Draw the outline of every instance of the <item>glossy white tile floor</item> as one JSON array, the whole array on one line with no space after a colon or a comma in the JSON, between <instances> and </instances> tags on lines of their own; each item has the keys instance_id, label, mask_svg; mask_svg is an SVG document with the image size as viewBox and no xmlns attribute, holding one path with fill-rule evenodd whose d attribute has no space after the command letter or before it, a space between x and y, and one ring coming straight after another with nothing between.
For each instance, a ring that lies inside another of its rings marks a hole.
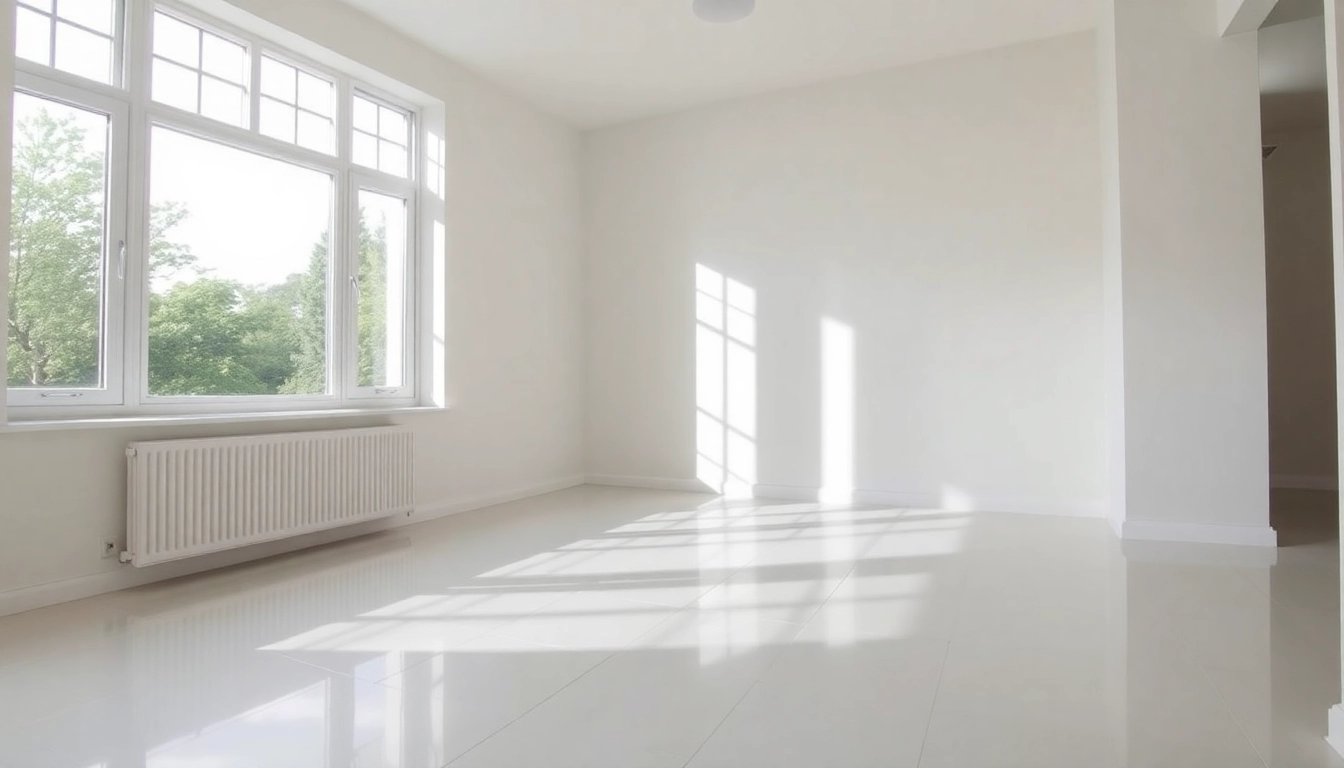
<instances>
[{"instance_id":1,"label":"glossy white tile floor","mask_svg":"<svg viewBox=\"0 0 1344 768\"><path fill-rule=\"evenodd\" d=\"M1179 546L1121 547L1102 521L789 504L727 504L692 495L588 487L212 574L0 619L0 766L15 768L318 768L748 766L1180 767L1344 766L1323 742L1327 708L1340 700L1338 566L1331 495L1304 493L1276 497L1276 521L1285 545L1277 553Z\"/></svg>"}]
</instances>

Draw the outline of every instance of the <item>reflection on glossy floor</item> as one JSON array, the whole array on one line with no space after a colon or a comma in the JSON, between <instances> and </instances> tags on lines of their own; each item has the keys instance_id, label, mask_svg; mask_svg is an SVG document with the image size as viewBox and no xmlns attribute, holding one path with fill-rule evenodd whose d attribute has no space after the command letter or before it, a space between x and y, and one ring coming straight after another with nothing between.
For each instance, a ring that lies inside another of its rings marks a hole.
<instances>
[{"instance_id":1,"label":"reflection on glossy floor","mask_svg":"<svg viewBox=\"0 0 1344 768\"><path fill-rule=\"evenodd\" d=\"M1285 544L1278 552L1177 546L1121 547L1103 521L795 504L726 503L695 495L586 487L250 566L0 619L0 765L15 768L184 768L693 766L974 766L1344 767L1323 741L1327 708L1340 700L1338 562L1331 495L1304 493L1276 497L1276 520Z\"/></svg>"}]
</instances>

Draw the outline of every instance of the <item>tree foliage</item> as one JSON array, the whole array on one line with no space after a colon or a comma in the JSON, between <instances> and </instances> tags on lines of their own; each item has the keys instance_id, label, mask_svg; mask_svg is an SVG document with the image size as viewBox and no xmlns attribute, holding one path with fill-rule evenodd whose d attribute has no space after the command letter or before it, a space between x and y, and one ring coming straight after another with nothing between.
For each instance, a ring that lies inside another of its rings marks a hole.
<instances>
[{"instance_id":1,"label":"tree foliage","mask_svg":"<svg viewBox=\"0 0 1344 768\"><path fill-rule=\"evenodd\" d=\"M88 387L98 383L101 261L104 196L103 157L84 148L84 132L71 121L61 120L43 112L16 125L13 173L13 205L9 277L7 378L11 385Z\"/></svg>"},{"instance_id":2,"label":"tree foliage","mask_svg":"<svg viewBox=\"0 0 1344 768\"><path fill-rule=\"evenodd\" d=\"M180 203L154 205L150 217L148 369L150 393L164 396L312 394L327 392L329 242L325 233L312 249L307 269L275 285L251 286L213 276L174 234L191 213ZM86 148L84 133L73 121L40 111L16 124L10 279L7 380L10 387L96 387L99 377L104 179L104 156ZM358 271L361 293L358 315L357 380L361 385L380 384L385 373L386 232L382 227L359 226Z\"/></svg>"}]
</instances>

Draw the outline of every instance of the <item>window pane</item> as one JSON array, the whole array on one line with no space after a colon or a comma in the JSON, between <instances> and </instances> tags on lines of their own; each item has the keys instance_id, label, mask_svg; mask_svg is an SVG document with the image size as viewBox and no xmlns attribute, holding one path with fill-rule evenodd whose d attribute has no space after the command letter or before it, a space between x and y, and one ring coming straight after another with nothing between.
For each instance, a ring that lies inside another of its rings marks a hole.
<instances>
[{"instance_id":1,"label":"window pane","mask_svg":"<svg viewBox=\"0 0 1344 768\"><path fill-rule=\"evenodd\" d=\"M243 88L206 76L201 79L201 108L200 113L204 116L234 125L244 125L244 92Z\"/></svg>"},{"instance_id":2,"label":"window pane","mask_svg":"<svg viewBox=\"0 0 1344 768\"><path fill-rule=\"evenodd\" d=\"M153 53L159 56L171 59L194 68L200 65L199 46L199 32L196 28L164 14L156 12L154 18L154 32Z\"/></svg>"},{"instance_id":3,"label":"window pane","mask_svg":"<svg viewBox=\"0 0 1344 768\"><path fill-rule=\"evenodd\" d=\"M406 301L405 290L407 211L404 199L363 190L359 194L360 221L357 275L359 283L358 316L357 385L363 387L399 387L403 385L404 366Z\"/></svg>"},{"instance_id":4,"label":"window pane","mask_svg":"<svg viewBox=\"0 0 1344 768\"><path fill-rule=\"evenodd\" d=\"M298 75L298 105L308 110L330 118L332 112L331 104L334 87L331 83L301 71Z\"/></svg>"},{"instance_id":5,"label":"window pane","mask_svg":"<svg viewBox=\"0 0 1344 768\"><path fill-rule=\"evenodd\" d=\"M50 18L21 7L17 9L16 48L16 56L47 66L51 65L51 22Z\"/></svg>"},{"instance_id":6,"label":"window pane","mask_svg":"<svg viewBox=\"0 0 1344 768\"><path fill-rule=\"evenodd\" d=\"M379 169L386 173L403 177L407 176L407 155L404 147L385 141L381 141L379 151Z\"/></svg>"},{"instance_id":7,"label":"window pane","mask_svg":"<svg viewBox=\"0 0 1344 768\"><path fill-rule=\"evenodd\" d=\"M296 70L288 65L270 58L263 56L261 63L261 93L292 104L296 103L296 91L295 86Z\"/></svg>"},{"instance_id":8,"label":"window pane","mask_svg":"<svg viewBox=\"0 0 1344 768\"><path fill-rule=\"evenodd\" d=\"M102 256L104 248L108 121L107 116L23 93L14 94L13 200L9 271L10 283L7 382L10 387L97 387L101 381Z\"/></svg>"},{"instance_id":9,"label":"window pane","mask_svg":"<svg viewBox=\"0 0 1344 768\"><path fill-rule=\"evenodd\" d=\"M153 62L152 85L152 97L155 101L193 112L198 110L197 90L199 77L197 73L164 60L157 59Z\"/></svg>"},{"instance_id":10,"label":"window pane","mask_svg":"<svg viewBox=\"0 0 1344 768\"><path fill-rule=\"evenodd\" d=\"M327 153L332 153L332 124L330 120L305 112L300 111L298 115L298 144L307 148Z\"/></svg>"},{"instance_id":11,"label":"window pane","mask_svg":"<svg viewBox=\"0 0 1344 768\"><path fill-rule=\"evenodd\" d=\"M379 106L379 131L382 138L405 146L408 142L407 131L407 120L404 115L388 108Z\"/></svg>"},{"instance_id":12,"label":"window pane","mask_svg":"<svg viewBox=\"0 0 1344 768\"><path fill-rule=\"evenodd\" d=\"M114 25L114 0L59 0L57 14L60 18L68 20L108 36L113 35Z\"/></svg>"},{"instance_id":13,"label":"window pane","mask_svg":"<svg viewBox=\"0 0 1344 768\"><path fill-rule=\"evenodd\" d=\"M112 83L112 43L109 39L63 23L56 24L56 45L55 68L103 83Z\"/></svg>"},{"instance_id":14,"label":"window pane","mask_svg":"<svg viewBox=\"0 0 1344 768\"><path fill-rule=\"evenodd\" d=\"M53 12L53 7L52 0L19 0L19 4L33 7L43 11L49 14Z\"/></svg>"},{"instance_id":15,"label":"window pane","mask_svg":"<svg viewBox=\"0 0 1344 768\"><path fill-rule=\"evenodd\" d=\"M377 168L378 162L378 144L377 139L361 132L357 131L353 135L353 161L360 165L371 168Z\"/></svg>"},{"instance_id":16,"label":"window pane","mask_svg":"<svg viewBox=\"0 0 1344 768\"><path fill-rule=\"evenodd\" d=\"M295 108L263 96L260 101L260 131L265 135L291 143L295 142Z\"/></svg>"},{"instance_id":17,"label":"window pane","mask_svg":"<svg viewBox=\"0 0 1344 768\"><path fill-rule=\"evenodd\" d=\"M207 33L203 35L202 68L206 72L236 84L244 84L247 80L246 68L247 64L246 48L214 35Z\"/></svg>"},{"instance_id":18,"label":"window pane","mask_svg":"<svg viewBox=\"0 0 1344 768\"><path fill-rule=\"evenodd\" d=\"M353 100L353 125L357 130L372 134L378 134L378 108L376 104L356 95Z\"/></svg>"},{"instance_id":19,"label":"window pane","mask_svg":"<svg viewBox=\"0 0 1344 768\"><path fill-rule=\"evenodd\" d=\"M151 255L148 361L150 394L158 396L323 394L326 390L328 248L334 182L330 175L157 127L152 132L151 200L156 222L153 231L159 251Z\"/></svg>"}]
</instances>

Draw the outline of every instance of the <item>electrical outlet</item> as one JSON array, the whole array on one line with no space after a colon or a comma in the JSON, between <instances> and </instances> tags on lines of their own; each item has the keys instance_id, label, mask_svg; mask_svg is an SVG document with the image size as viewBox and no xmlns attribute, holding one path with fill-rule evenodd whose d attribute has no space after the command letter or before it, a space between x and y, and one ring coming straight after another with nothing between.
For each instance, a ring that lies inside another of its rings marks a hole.
<instances>
[{"instance_id":1,"label":"electrical outlet","mask_svg":"<svg viewBox=\"0 0 1344 768\"><path fill-rule=\"evenodd\" d=\"M119 548L116 541L112 539L106 539L101 542L101 559L108 559L116 557L119 553Z\"/></svg>"}]
</instances>

